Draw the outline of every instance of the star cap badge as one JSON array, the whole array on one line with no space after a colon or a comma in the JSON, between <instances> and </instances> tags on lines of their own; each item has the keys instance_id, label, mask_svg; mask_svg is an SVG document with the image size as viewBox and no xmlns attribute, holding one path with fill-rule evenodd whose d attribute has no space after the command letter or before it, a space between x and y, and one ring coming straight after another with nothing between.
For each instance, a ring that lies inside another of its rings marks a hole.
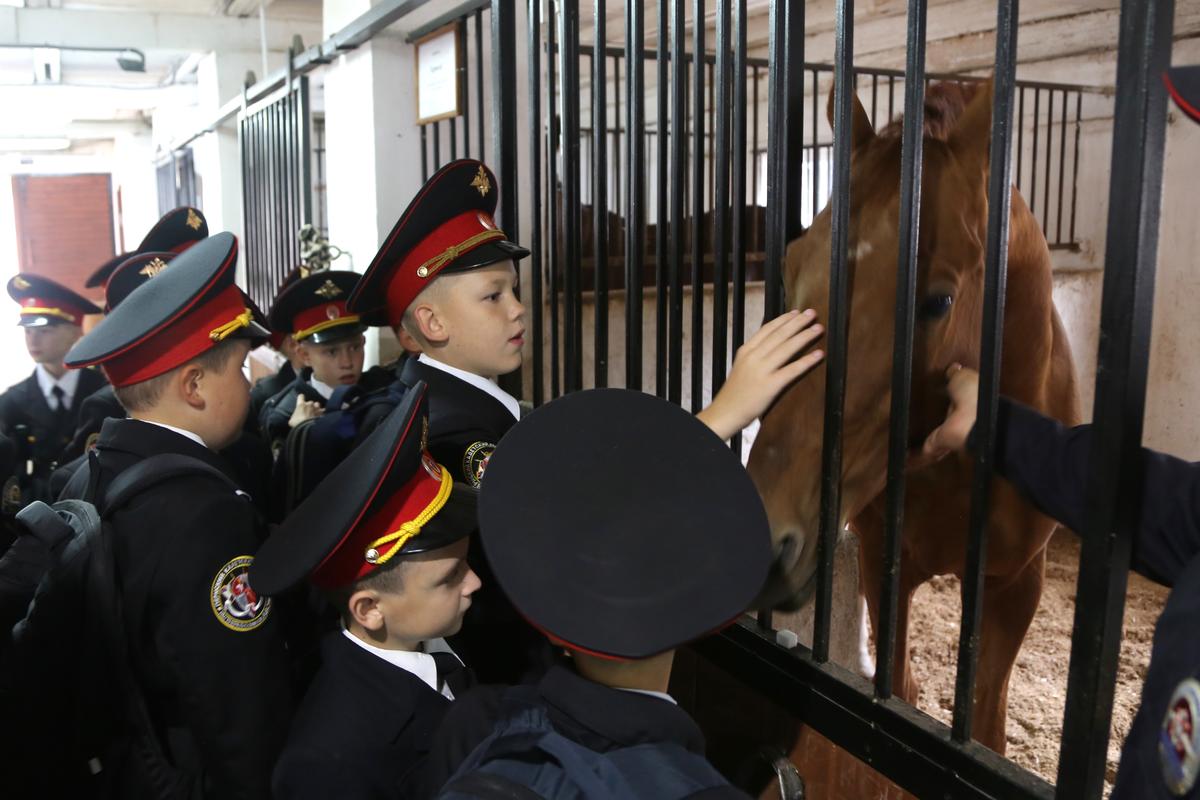
<instances>
[{"instance_id":1,"label":"star cap badge","mask_svg":"<svg viewBox=\"0 0 1200 800\"><path fill-rule=\"evenodd\" d=\"M25 279L18 275L13 280L13 284L17 289L21 290L25 290L30 288L31 284Z\"/></svg>"},{"instance_id":2,"label":"star cap badge","mask_svg":"<svg viewBox=\"0 0 1200 800\"><path fill-rule=\"evenodd\" d=\"M188 208L185 224L194 230L198 230L201 226L203 224L201 219L194 209Z\"/></svg>"},{"instance_id":3,"label":"star cap badge","mask_svg":"<svg viewBox=\"0 0 1200 800\"><path fill-rule=\"evenodd\" d=\"M139 274L149 277L154 277L167 267L167 263L158 258L154 258L139 271Z\"/></svg>"},{"instance_id":4,"label":"star cap badge","mask_svg":"<svg viewBox=\"0 0 1200 800\"><path fill-rule=\"evenodd\" d=\"M327 279L324 284L314 291L316 295L325 299L331 299L344 293L342 289L337 286L331 279Z\"/></svg>"},{"instance_id":5,"label":"star cap badge","mask_svg":"<svg viewBox=\"0 0 1200 800\"><path fill-rule=\"evenodd\" d=\"M479 168L470 185L478 190L481 196L486 196L491 188L491 184L482 165Z\"/></svg>"}]
</instances>

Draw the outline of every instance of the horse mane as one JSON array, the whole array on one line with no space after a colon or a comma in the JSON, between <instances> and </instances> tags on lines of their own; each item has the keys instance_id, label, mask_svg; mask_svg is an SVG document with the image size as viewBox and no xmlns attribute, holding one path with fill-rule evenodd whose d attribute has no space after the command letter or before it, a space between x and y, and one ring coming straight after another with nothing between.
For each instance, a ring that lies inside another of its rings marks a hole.
<instances>
[{"instance_id":1,"label":"horse mane","mask_svg":"<svg viewBox=\"0 0 1200 800\"><path fill-rule=\"evenodd\" d=\"M974 82L942 81L929 86L926 92L924 106L924 135L937 140L946 141L963 111L977 92L981 84ZM897 139L901 138L903 130L903 115L897 117L880 131L878 135Z\"/></svg>"}]
</instances>

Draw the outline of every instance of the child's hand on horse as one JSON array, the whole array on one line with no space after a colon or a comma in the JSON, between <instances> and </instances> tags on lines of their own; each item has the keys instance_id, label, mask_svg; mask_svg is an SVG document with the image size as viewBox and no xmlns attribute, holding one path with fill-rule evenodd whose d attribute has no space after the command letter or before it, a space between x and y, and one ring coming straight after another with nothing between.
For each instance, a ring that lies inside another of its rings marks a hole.
<instances>
[{"instance_id":1,"label":"child's hand on horse","mask_svg":"<svg viewBox=\"0 0 1200 800\"><path fill-rule=\"evenodd\" d=\"M784 390L819 363L825 354L820 349L800 354L825 332L821 325L815 324L816 314L810 309L803 312L790 311L767 323L737 350L728 378L709 406L696 416L723 439L731 438L764 412Z\"/></svg>"},{"instance_id":2,"label":"child's hand on horse","mask_svg":"<svg viewBox=\"0 0 1200 800\"><path fill-rule=\"evenodd\" d=\"M978 398L978 372L955 362L947 370L947 388L950 400L950 404L945 421L930 433L923 446L923 454L926 458L936 460L953 451L966 449L967 440L976 421Z\"/></svg>"}]
</instances>

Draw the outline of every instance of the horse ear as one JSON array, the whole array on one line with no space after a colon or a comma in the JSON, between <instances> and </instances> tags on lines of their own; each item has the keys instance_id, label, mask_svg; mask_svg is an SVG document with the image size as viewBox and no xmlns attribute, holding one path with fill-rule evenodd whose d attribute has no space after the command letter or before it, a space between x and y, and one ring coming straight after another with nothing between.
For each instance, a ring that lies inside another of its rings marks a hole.
<instances>
[{"instance_id":1,"label":"horse ear","mask_svg":"<svg viewBox=\"0 0 1200 800\"><path fill-rule=\"evenodd\" d=\"M989 148L992 118L993 92L993 81L989 78L979 89L963 111L949 137L949 144L959 161L970 171L986 174L989 167Z\"/></svg>"},{"instance_id":2,"label":"horse ear","mask_svg":"<svg viewBox=\"0 0 1200 800\"><path fill-rule=\"evenodd\" d=\"M851 150L855 151L875 137L875 133L871 121L860 101L855 91L852 95L851 122ZM827 117L831 130L835 125L835 92L831 89L827 103Z\"/></svg>"}]
</instances>

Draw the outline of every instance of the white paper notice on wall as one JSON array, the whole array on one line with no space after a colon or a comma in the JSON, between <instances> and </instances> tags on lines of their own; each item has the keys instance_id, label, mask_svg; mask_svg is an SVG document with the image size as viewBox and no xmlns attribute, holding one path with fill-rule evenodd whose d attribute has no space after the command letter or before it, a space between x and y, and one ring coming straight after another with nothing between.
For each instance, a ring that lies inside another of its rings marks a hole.
<instances>
[{"instance_id":1,"label":"white paper notice on wall","mask_svg":"<svg viewBox=\"0 0 1200 800\"><path fill-rule=\"evenodd\" d=\"M452 24L430 34L416 43L417 55L417 85L418 123L426 123L455 116L460 113L459 102L458 47L459 39L457 25Z\"/></svg>"}]
</instances>

